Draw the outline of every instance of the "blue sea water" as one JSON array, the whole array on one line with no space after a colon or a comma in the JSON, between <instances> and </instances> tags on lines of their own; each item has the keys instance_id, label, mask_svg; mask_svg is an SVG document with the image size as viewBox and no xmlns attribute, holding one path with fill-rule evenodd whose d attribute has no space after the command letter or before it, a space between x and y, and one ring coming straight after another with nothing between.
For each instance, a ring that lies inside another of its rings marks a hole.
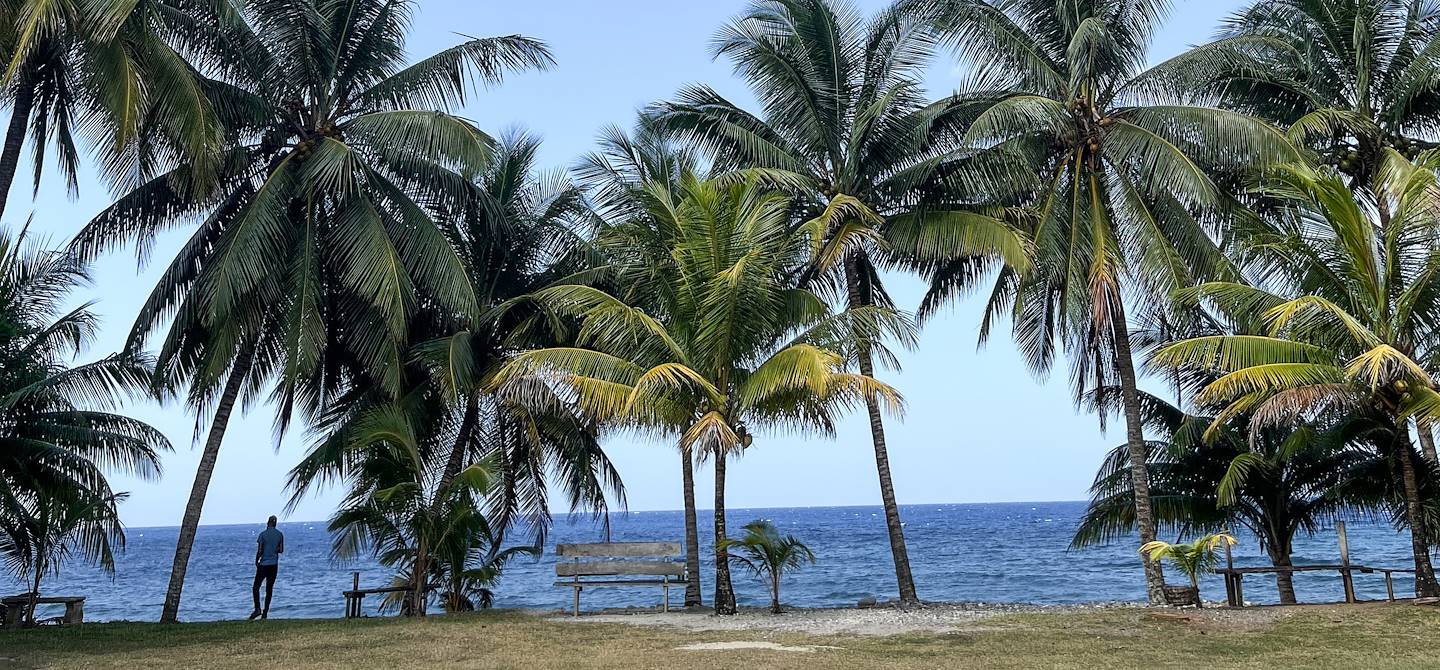
<instances>
[{"instance_id":1,"label":"blue sea water","mask_svg":"<svg viewBox=\"0 0 1440 670\"><path fill-rule=\"evenodd\" d=\"M933 601L998 602L1056 604L1142 600L1144 596L1135 540L1095 548L1070 551L1067 546L1085 506L1080 502L1035 503L908 505L901 508L913 571L922 599ZM875 507L732 509L726 517L737 535L741 524L764 517L808 544L820 561L785 578L783 600L794 606L852 606L864 596L894 597L894 576L881 508ZM113 578L93 568L73 565L44 585L46 593L87 595L86 620L155 620L159 616L178 530L171 528L129 528L127 547ZM341 591L350 588L352 571L360 571L362 586L386 586L390 574L370 561L339 565L330 559L330 539L323 522L281 523L286 539L271 616L278 618L338 617L344 613ZM255 537L263 525L201 526L189 570L181 618L192 621L243 618L249 613ZM554 587L554 543L604 541L602 529L585 517L557 518L543 555L537 559L522 557L511 563L496 591L496 607L561 608L569 605L571 590ZM1408 538L1382 522L1355 520L1348 525L1353 563L1404 568L1410 564ZM611 520L612 541L682 541L684 520L680 511L617 513ZM656 605L659 600L658 588L587 589L584 608ZM1336 601L1342 596L1337 575L1328 572L1298 574L1295 583L1301 601ZM1296 564L1338 562L1337 536L1329 530L1296 542ZM760 606L769 602L761 584L738 570L734 577L741 606ZM1272 578L1253 577L1246 579L1246 598L1257 603L1277 600ZM1268 565L1254 539L1244 535L1235 550L1237 566ZM1384 598L1384 580L1377 575L1356 575L1361 598ZM1223 584L1212 575L1201 586L1207 600L1223 600ZM702 556L709 556L708 511L701 511ZM1396 577L1397 595L1410 596L1413 585L1406 575ZM708 603L713 584L708 560L701 573ZM23 589L17 582L0 580L5 594ZM678 606L682 595L677 588L671 597ZM367 602L367 614L374 614L376 602Z\"/></svg>"}]
</instances>

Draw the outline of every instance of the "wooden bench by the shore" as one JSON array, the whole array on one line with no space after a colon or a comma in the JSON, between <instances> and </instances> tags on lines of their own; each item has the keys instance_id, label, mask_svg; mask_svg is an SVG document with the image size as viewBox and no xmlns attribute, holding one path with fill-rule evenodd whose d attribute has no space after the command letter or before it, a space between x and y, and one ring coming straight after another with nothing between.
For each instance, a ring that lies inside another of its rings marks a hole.
<instances>
[{"instance_id":1,"label":"wooden bench by the shore","mask_svg":"<svg viewBox=\"0 0 1440 670\"><path fill-rule=\"evenodd\" d=\"M345 600L345 619L358 618L363 617L363 600L368 595L399 593L412 591L413 587L405 586L398 586L363 589L359 589L359 572L354 572L353 577L353 586L351 590L341 592Z\"/></svg>"},{"instance_id":2,"label":"wooden bench by the shore","mask_svg":"<svg viewBox=\"0 0 1440 670\"><path fill-rule=\"evenodd\" d=\"M628 542L619 543L558 544L556 552L559 557L573 559L555 564L557 578L570 578L555 582L555 587L565 587L574 589L574 615L579 616L581 591L588 587L661 587L663 595L661 611L668 612L670 586L685 585L687 578L685 564L671 559L683 555L679 543L656 543ZM642 579L594 579L597 577L639 577Z\"/></svg>"},{"instance_id":3,"label":"wooden bench by the shore","mask_svg":"<svg viewBox=\"0 0 1440 670\"><path fill-rule=\"evenodd\" d=\"M64 604L65 612L59 621L65 625L75 625L83 623L83 605L86 597L74 596L47 596L34 599L35 605ZM24 620L32 601L28 595L6 597L0 600L0 605L4 605L5 617L4 623L6 627L16 627Z\"/></svg>"}]
</instances>

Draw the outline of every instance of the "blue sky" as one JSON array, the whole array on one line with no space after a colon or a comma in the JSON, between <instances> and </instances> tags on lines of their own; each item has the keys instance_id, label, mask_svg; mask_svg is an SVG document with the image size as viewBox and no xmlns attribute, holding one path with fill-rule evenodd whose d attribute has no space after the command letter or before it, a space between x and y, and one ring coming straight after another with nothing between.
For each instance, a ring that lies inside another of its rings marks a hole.
<instances>
[{"instance_id":1,"label":"blue sky","mask_svg":"<svg viewBox=\"0 0 1440 670\"><path fill-rule=\"evenodd\" d=\"M596 131L606 124L630 125L639 106L667 97L685 83L704 82L746 105L753 99L724 62L711 62L707 43L719 25L742 10L746 0L678 2L671 0L529 0L522 2L421 0L408 49L422 56L474 35L522 34L547 41L560 64L553 71L517 75L498 88L476 92L461 113L492 133L520 126L544 137L541 163L562 168L592 148ZM1094 417L1075 411L1063 368L1046 381L1032 378L1005 337L997 337L982 351L975 349L980 300L971 298L927 325L916 351L901 354L902 369L878 375L903 391L909 405L905 418L887 422L892 470L900 503L1075 500L1083 497L1103 453L1124 439L1118 428L1103 436ZM729 471L729 503L733 508L879 504L873 455L863 415L848 417L834 441L794 435L763 436ZM294 430L276 450L268 407L256 406L231 424L203 514L203 524L255 523L284 507L284 475L303 453L306 435ZM129 526L178 525L200 455L194 439L196 420L179 405L140 404L126 410L165 431L177 448L164 458L165 476L159 483L120 479L115 486L132 494L121 510ZM153 252L157 262L138 273L134 256L119 252L96 264L93 294L106 325L89 358L117 349L160 268L190 231L166 236ZM33 229L60 245L108 203L111 193L91 175L82 176L80 197L68 198L60 179L48 179L32 202L27 166L21 165L5 222L15 228L33 212ZM631 510L677 509L680 505L679 458L668 444L618 439L606 444L626 483ZM1152 60L1162 60L1210 37L1221 19L1242 4L1239 0L1180 0L1152 49ZM294 520L324 520L336 506L338 490L309 497L290 518ZM925 82L933 95L949 92L959 77L950 57L941 56ZM903 307L914 308L924 288L916 279L896 276L889 284ZM707 493L713 484L703 471L697 475L697 490ZM864 12L883 6L880 0L857 0Z\"/></svg>"}]
</instances>

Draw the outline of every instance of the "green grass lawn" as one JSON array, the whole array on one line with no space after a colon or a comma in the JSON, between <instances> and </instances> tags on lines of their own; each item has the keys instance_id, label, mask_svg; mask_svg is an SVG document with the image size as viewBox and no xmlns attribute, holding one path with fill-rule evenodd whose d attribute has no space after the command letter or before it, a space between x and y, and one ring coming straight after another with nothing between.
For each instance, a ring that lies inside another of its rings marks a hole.
<instances>
[{"instance_id":1,"label":"green grass lawn","mask_svg":"<svg viewBox=\"0 0 1440 670\"><path fill-rule=\"evenodd\" d=\"M780 635L761 632L698 632L608 624L582 624L503 612L413 620L389 619L204 623L174 626L122 623L85 625L77 628L0 632L0 668L297 668L756 668L867 668L1236 667L1275 670L1298 667L1345 668L1440 668L1440 611L1425 607L1398 605L1308 607L1280 620L1258 623L1158 620L1138 609L989 618L959 632L884 637ZM683 651L681 645L725 641L766 641L791 646L821 646L810 653L756 650L730 651Z\"/></svg>"}]
</instances>

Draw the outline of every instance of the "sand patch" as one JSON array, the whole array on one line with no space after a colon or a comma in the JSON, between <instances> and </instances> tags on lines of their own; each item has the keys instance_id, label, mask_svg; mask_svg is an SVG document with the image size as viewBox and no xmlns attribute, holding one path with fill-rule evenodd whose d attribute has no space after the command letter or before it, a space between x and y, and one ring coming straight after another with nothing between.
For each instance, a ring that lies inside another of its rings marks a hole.
<instances>
[{"instance_id":1,"label":"sand patch","mask_svg":"<svg viewBox=\"0 0 1440 670\"><path fill-rule=\"evenodd\" d=\"M757 641L725 641L723 642L697 643L676 647L677 650L694 651L723 651L746 650L762 650L799 653L814 653L818 648L832 649L836 647L798 646L786 646L771 642Z\"/></svg>"}]
</instances>

